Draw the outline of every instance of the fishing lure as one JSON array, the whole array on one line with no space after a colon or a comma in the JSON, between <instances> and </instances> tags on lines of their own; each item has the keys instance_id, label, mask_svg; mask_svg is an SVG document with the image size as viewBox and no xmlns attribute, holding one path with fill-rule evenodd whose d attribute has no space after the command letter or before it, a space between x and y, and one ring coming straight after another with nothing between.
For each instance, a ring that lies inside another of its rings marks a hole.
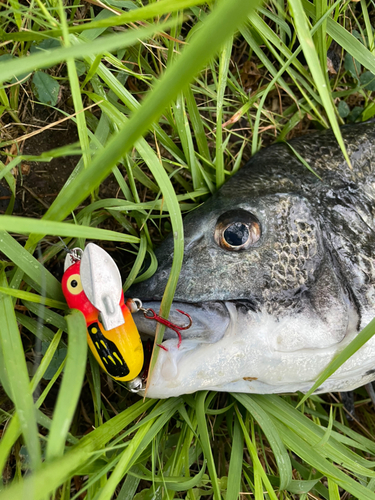
<instances>
[{"instance_id":1,"label":"fishing lure","mask_svg":"<svg viewBox=\"0 0 375 500\"><path fill-rule=\"evenodd\" d=\"M115 263L108 253L93 243L89 243L83 252L80 248L71 250L66 256L62 286L63 293L69 307L80 310L85 316L87 327L87 338L90 349L103 370L116 380L130 383L130 390L137 390L141 388L142 382L139 376L144 363L144 354L141 339L129 309L124 302L120 272Z\"/></svg>"},{"instance_id":2,"label":"fishing lure","mask_svg":"<svg viewBox=\"0 0 375 500\"><path fill-rule=\"evenodd\" d=\"M64 274L62 280L62 289L69 308L80 310L84 315L87 326L87 338L89 346L95 358L106 373L116 380L126 382L129 390L133 392L138 392L145 388L145 379L147 370L140 376L144 363L144 350L139 334L131 313L142 311L145 318L157 321L175 331L179 338L178 348L181 343L181 331L190 328L192 321L190 316L185 312L177 310L189 318L189 324L185 326L179 326L157 315L154 310L143 307L140 299L128 299L125 304L120 273L115 263L108 253L93 243L89 243L83 252L79 247L69 251L65 259ZM165 351L167 348L158 344Z\"/></svg>"}]
</instances>

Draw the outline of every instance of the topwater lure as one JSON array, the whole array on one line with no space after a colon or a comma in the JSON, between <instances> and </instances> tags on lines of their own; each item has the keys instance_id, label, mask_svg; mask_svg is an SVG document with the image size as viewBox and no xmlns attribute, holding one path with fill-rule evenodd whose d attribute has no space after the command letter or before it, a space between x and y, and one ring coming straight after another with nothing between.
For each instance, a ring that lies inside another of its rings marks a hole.
<instances>
[{"instance_id":1,"label":"topwater lure","mask_svg":"<svg viewBox=\"0 0 375 500\"><path fill-rule=\"evenodd\" d=\"M177 310L189 318L189 324L185 326L179 326L157 315L154 310L143 307L140 299L128 299L125 304L120 273L114 261L106 251L93 243L89 243L83 252L79 247L69 251L65 259L64 272L62 283L62 290L69 307L80 310L84 315L87 326L87 338L90 349L98 362L105 372L116 380L126 382L129 390L133 392L138 392L145 387L145 373L140 376L144 363L144 352L141 339L131 313L142 311L145 318L154 320L172 329L179 337L178 348L181 343L181 331L190 328L192 321L190 316L185 312ZM165 350L165 346L157 345Z\"/></svg>"},{"instance_id":2,"label":"topwater lure","mask_svg":"<svg viewBox=\"0 0 375 500\"><path fill-rule=\"evenodd\" d=\"M144 361L143 346L136 326L129 309L124 302L120 272L115 263L108 253L93 243L89 243L83 251L77 248L68 253L65 260L64 274L62 281L62 290L69 307L80 310L85 316L87 327L87 338L90 349L103 370L116 380L130 383L130 390L139 390L143 384L139 375L142 369Z\"/></svg>"}]
</instances>

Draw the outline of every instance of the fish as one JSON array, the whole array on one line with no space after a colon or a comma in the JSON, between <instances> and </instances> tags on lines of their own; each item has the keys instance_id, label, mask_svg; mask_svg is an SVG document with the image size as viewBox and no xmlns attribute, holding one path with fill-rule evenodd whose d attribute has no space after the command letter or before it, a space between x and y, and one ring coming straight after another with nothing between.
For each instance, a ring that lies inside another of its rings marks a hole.
<instances>
[{"instance_id":1,"label":"fish","mask_svg":"<svg viewBox=\"0 0 375 500\"><path fill-rule=\"evenodd\" d=\"M374 230L375 202L375 122L342 126L341 131L352 165L347 164L332 131L319 131L285 142L276 143L258 152L207 201L184 218L184 258L169 319L177 324L182 322L176 308L187 313L192 317L192 327L181 332L182 342L179 348L176 333L167 328L148 387L147 397L164 398L205 390L265 394L307 392L324 369L358 334L375 317L375 235ZM316 392L348 391L375 380L375 337L373 337L320 386ZM125 295L141 299L144 307L158 310L170 273L173 256L173 234L169 234L156 251L159 267L150 279L132 286ZM155 325L138 313L133 317L142 335L155 335Z\"/></svg>"}]
</instances>

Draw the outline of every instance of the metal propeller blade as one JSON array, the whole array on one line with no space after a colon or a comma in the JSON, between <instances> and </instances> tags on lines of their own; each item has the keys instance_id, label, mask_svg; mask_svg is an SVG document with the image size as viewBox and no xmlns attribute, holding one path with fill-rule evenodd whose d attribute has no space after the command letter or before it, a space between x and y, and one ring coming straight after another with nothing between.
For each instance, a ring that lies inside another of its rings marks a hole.
<instances>
[{"instance_id":1,"label":"metal propeller blade","mask_svg":"<svg viewBox=\"0 0 375 500\"><path fill-rule=\"evenodd\" d=\"M100 318L105 330L110 330L121 325L125 322L121 308L119 304L121 299L122 289L122 283L120 274L116 264L107 252L93 243L89 243L84 250L81 261L80 270L81 280L84 292L89 300L100 312Z\"/></svg>"}]
</instances>

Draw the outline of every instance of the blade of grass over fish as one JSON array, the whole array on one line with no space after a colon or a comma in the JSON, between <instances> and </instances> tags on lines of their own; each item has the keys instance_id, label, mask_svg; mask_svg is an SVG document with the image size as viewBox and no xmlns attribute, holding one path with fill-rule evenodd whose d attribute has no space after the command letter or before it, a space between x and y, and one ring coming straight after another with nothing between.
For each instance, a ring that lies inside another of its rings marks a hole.
<instances>
[{"instance_id":1,"label":"blade of grass over fish","mask_svg":"<svg viewBox=\"0 0 375 500\"><path fill-rule=\"evenodd\" d=\"M256 420L262 429L273 451L278 467L280 478L280 489L285 490L292 479L292 468L289 456L271 420L265 411L254 401L250 395L240 394L233 394L233 397L239 401L252 415Z\"/></svg>"},{"instance_id":2,"label":"blade of grass over fish","mask_svg":"<svg viewBox=\"0 0 375 500\"><path fill-rule=\"evenodd\" d=\"M300 405L315 391L322 385L324 381L328 378L343 364L369 340L370 340L375 333L375 319L373 319L341 352L327 367L321 374L311 388L303 397L299 404Z\"/></svg>"},{"instance_id":3,"label":"blade of grass over fish","mask_svg":"<svg viewBox=\"0 0 375 500\"><path fill-rule=\"evenodd\" d=\"M61 290L61 283L36 259L26 250L11 236L5 231L0 230L0 243L1 251L16 265L36 283L43 282L45 286L45 294L53 299L64 300L64 297ZM12 217L13 222L14 227L14 218Z\"/></svg>"},{"instance_id":4,"label":"blade of grass over fish","mask_svg":"<svg viewBox=\"0 0 375 500\"><path fill-rule=\"evenodd\" d=\"M149 19L174 12L182 11L185 9L202 4L202 0L162 0L159 2L150 4L140 8L133 9L116 16L108 16L104 19L91 21L87 23L76 26L70 26L68 29L69 33L80 33L84 31L98 29L104 29ZM0 30L0 34L4 40L27 41L43 40L47 38L55 38L60 36L64 33L62 29L55 29L51 30L14 33L8 34Z\"/></svg>"},{"instance_id":5,"label":"blade of grass over fish","mask_svg":"<svg viewBox=\"0 0 375 500\"><path fill-rule=\"evenodd\" d=\"M151 406L155 404L155 400L148 400L144 401L140 400L129 408L114 417L81 439L79 443L73 447L62 457L50 462L45 463L41 469L34 474L28 476L23 480L13 485L0 493L0 500L25 500L25 491L33 491L34 495L33 500L44 500L47 495L51 493L79 470L79 468L92 459L93 453L99 450L115 436L140 416L144 412L148 410Z\"/></svg>"},{"instance_id":6,"label":"blade of grass over fish","mask_svg":"<svg viewBox=\"0 0 375 500\"><path fill-rule=\"evenodd\" d=\"M61 222L56 222L44 219L40 220L23 217L5 216L0 216L0 230L10 231L15 233L26 234L34 233L35 234L49 234L58 236L84 238L112 241L118 241L132 243L139 243L139 238L131 235L127 235L109 230L85 226Z\"/></svg>"},{"instance_id":7,"label":"blade of grass over fish","mask_svg":"<svg viewBox=\"0 0 375 500\"><path fill-rule=\"evenodd\" d=\"M54 412L51 428L48 438L46 453L46 460L55 459L63 454L67 434L71 424L81 391L86 367L87 342L86 337L86 322L82 313L78 311L74 311L66 317L69 339L66 365Z\"/></svg>"},{"instance_id":8,"label":"blade of grass over fish","mask_svg":"<svg viewBox=\"0 0 375 500\"><path fill-rule=\"evenodd\" d=\"M219 73L217 93L217 109L216 132L216 160L215 164L216 170L216 187L220 188L225 181L224 168L224 163L222 133L222 121L225 90L227 85L227 78L232 50L233 41L233 37L229 37L224 45L220 53L219 60Z\"/></svg>"},{"instance_id":9,"label":"blade of grass over fish","mask_svg":"<svg viewBox=\"0 0 375 500\"><path fill-rule=\"evenodd\" d=\"M31 391L29 387L29 379L24 352L11 297L0 293L0 316L2 324L0 331L0 340L3 357L3 361L7 374L8 381L12 399L19 417L22 431L29 454L32 470L38 470L41 464L41 452L33 400ZM8 287L5 271L3 269L0 273L0 286L4 287Z\"/></svg>"},{"instance_id":10,"label":"blade of grass over fish","mask_svg":"<svg viewBox=\"0 0 375 500\"><path fill-rule=\"evenodd\" d=\"M39 53L7 62L2 62L2 70L0 76L0 85L15 76L33 71L37 68L45 68L72 58L77 58L81 59L87 56L94 56L98 54L103 54L103 52L115 50L135 44L139 39L146 39L158 32L168 30L176 21L168 21L159 25L151 25L145 28L141 28L125 33L117 33L114 35L109 35L96 40L65 48L60 48L44 51L42 58Z\"/></svg>"},{"instance_id":11,"label":"blade of grass over fish","mask_svg":"<svg viewBox=\"0 0 375 500\"><path fill-rule=\"evenodd\" d=\"M285 141L284 143L285 143L297 158L306 168L320 180L322 180L322 179L310 166L307 162L295 149L289 142Z\"/></svg>"},{"instance_id":12,"label":"blade of grass over fish","mask_svg":"<svg viewBox=\"0 0 375 500\"><path fill-rule=\"evenodd\" d=\"M207 425L206 419L205 408L205 400L207 395L207 391L202 391L197 394L196 403L196 415L200 440L205 457L207 461L207 465L212 486L213 490L213 496L214 500L221 500L220 487L218 481L216 469L212 452L211 447Z\"/></svg>"},{"instance_id":13,"label":"blade of grass over fish","mask_svg":"<svg viewBox=\"0 0 375 500\"><path fill-rule=\"evenodd\" d=\"M237 500L240 492L241 485L242 467L243 455L244 439L243 435L238 419L234 418L233 434L231 454L229 464L227 491L226 500Z\"/></svg>"},{"instance_id":14,"label":"blade of grass over fish","mask_svg":"<svg viewBox=\"0 0 375 500\"><path fill-rule=\"evenodd\" d=\"M136 110L130 119L108 143L104 150L99 152L88 169L80 172L77 176L64 190L64 199L59 195L46 213L45 218L55 220L60 220L67 216L112 170L116 163L157 119L166 107L213 56L227 38L243 23L247 16L260 2L256 1L249 3L239 0L227 1L217 5L210 15L206 19L204 29L200 29L190 43L156 83L154 89L146 96L141 107ZM152 172L162 192L170 213L173 232L175 236L175 250L171 273L161 305L160 313L164 316L168 316L183 257L183 236L181 215L173 188L163 167L160 165ZM164 330L158 323L155 339L155 343L160 343ZM157 356L152 355L150 370L151 374Z\"/></svg>"},{"instance_id":15,"label":"blade of grass over fish","mask_svg":"<svg viewBox=\"0 0 375 500\"><path fill-rule=\"evenodd\" d=\"M302 7L301 0L287 0L290 5L295 23L295 28L307 62L323 104L333 131L345 158L351 168L351 162L346 150L335 114L335 109L332 100L330 87L328 86L326 77L323 73L308 26L305 12Z\"/></svg>"}]
</instances>

